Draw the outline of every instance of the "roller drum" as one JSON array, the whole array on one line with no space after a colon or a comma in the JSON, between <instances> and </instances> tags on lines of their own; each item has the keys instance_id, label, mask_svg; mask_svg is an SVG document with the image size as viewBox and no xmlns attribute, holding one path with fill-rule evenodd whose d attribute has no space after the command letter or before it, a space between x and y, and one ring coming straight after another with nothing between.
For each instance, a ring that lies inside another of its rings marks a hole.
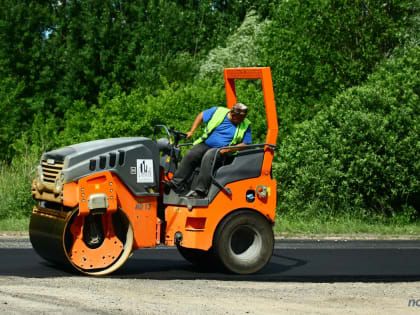
<instances>
[{"instance_id":1,"label":"roller drum","mask_svg":"<svg viewBox=\"0 0 420 315\"><path fill-rule=\"evenodd\" d=\"M43 208L38 206L33 209L29 230L30 240L35 251L46 260L61 265L70 265L82 273L96 276L109 274L122 266L131 254L133 245L133 230L127 217L121 209L112 214L102 214L86 216L80 216L77 207L69 212Z\"/></svg>"},{"instance_id":2,"label":"roller drum","mask_svg":"<svg viewBox=\"0 0 420 315\"><path fill-rule=\"evenodd\" d=\"M29 229L30 240L35 251L42 257L48 261L60 264L70 264L66 254L64 241L67 224L71 216L74 211L65 212L57 211L35 207L32 213Z\"/></svg>"}]
</instances>

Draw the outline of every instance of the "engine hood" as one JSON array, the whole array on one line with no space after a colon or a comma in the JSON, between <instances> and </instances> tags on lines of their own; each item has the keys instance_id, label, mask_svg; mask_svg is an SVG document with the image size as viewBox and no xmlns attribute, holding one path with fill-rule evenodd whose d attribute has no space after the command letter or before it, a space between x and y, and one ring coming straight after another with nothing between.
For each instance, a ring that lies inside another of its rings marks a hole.
<instances>
[{"instance_id":1,"label":"engine hood","mask_svg":"<svg viewBox=\"0 0 420 315\"><path fill-rule=\"evenodd\" d=\"M71 167L81 162L102 154L120 149L125 147L152 142L149 138L143 137L125 137L123 138L116 138L97 140L76 144L68 146L44 153L41 159L43 161L48 161L52 164L58 163L63 164L64 169Z\"/></svg>"},{"instance_id":2,"label":"engine hood","mask_svg":"<svg viewBox=\"0 0 420 315\"><path fill-rule=\"evenodd\" d=\"M56 184L59 177L64 185L71 182L76 182L81 178L100 172L109 171L118 176L123 183L137 196L152 195L157 190L159 177L159 153L157 144L149 138L143 137L126 137L124 138L113 138L93 141L72 145L48 152L42 154L40 169L40 177L49 182L44 184L52 186Z\"/></svg>"}]
</instances>

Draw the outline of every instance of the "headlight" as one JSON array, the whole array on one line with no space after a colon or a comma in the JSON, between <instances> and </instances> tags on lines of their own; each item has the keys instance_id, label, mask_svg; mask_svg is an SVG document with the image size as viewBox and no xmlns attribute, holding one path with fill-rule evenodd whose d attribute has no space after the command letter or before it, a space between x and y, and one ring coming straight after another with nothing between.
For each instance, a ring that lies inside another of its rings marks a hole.
<instances>
[{"instance_id":1,"label":"headlight","mask_svg":"<svg viewBox=\"0 0 420 315\"><path fill-rule=\"evenodd\" d=\"M60 173L59 177L56 179L55 184L55 193L59 194L61 192L64 180L64 174L62 173Z\"/></svg>"},{"instance_id":2,"label":"headlight","mask_svg":"<svg viewBox=\"0 0 420 315\"><path fill-rule=\"evenodd\" d=\"M44 187L43 181L43 177L41 165L37 167L36 184L36 189L37 187L38 191L42 191Z\"/></svg>"}]
</instances>

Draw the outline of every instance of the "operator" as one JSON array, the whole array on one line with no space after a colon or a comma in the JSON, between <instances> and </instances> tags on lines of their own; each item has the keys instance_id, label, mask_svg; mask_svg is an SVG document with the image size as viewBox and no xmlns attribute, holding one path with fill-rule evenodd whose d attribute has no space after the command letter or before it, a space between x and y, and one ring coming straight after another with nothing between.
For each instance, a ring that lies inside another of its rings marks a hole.
<instances>
[{"instance_id":1,"label":"operator","mask_svg":"<svg viewBox=\"0 0 420 315\"><path fill-rule=\"evenodd\" d=\"M199 139L194 142L194 146L186 153L173 177L171 181L165 182L165 185L178 193L181 191L186 181L191 175L195 168L200 165L200 171L195 189L190 191L186 196L188 198L203 198L207 195L209 187L211 183L211 169L216 150L221 147L226 146L241 146L251 144L252 141L250 121L246 118L248 110L247 106L241 103L237 103L230 109L223 107L213 107L198 114L190 130L187 134L187 139L191 137L196 129L204 121L207 125L203 134ZM217 161L232 151L236 151L239 149L221 149L216 157Z\"/></svg>"}]
</instances>

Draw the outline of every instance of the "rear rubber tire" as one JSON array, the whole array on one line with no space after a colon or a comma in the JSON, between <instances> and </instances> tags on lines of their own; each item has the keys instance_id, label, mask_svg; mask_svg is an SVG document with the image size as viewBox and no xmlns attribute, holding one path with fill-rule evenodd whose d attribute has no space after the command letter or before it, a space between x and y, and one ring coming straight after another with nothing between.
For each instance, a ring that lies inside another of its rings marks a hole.
<instances>
[{"instance_id":1,"label":"rear rubber tire","mask_svg":"<svg viewBox=\"0 0 420 315\"><path fill-rule=\"evenodd\" d=\"M238 274L251 274L260 271L268 262L272 256L274 245L274 237L272 227L268 220L258 213L248 210L241 210L231 214L223 220L216 230L213 244L215 256L222 268L230 272Z\"/></svg>"}]
</instances>

